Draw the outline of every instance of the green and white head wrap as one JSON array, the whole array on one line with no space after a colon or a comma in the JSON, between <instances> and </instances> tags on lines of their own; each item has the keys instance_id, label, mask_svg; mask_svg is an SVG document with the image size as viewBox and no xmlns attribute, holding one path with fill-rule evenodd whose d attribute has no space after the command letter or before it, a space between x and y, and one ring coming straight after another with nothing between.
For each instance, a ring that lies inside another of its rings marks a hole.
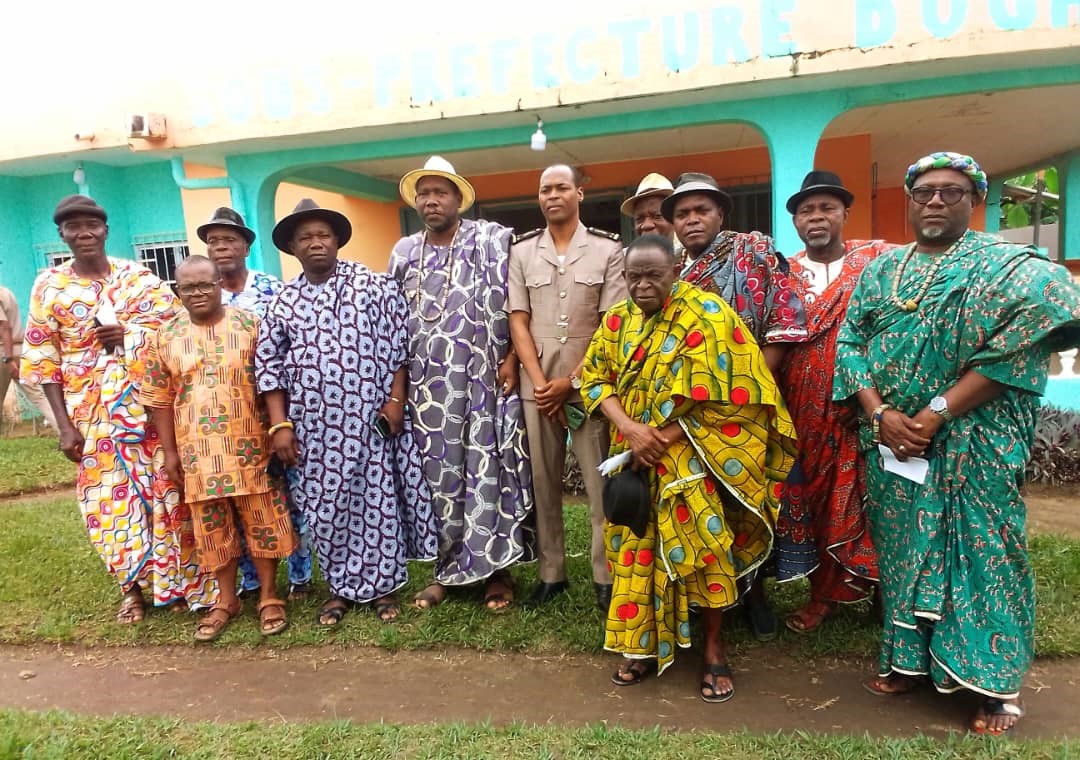
<instances>
[{"instance_id":1,"label":"green and white head wrap","mask_svg":"<svg viewBox=\"0 0 1080 760\"><path fill-rule=\"evenodd\" d=\"M954 152L936 152L920 159L910 166L907 172L904 184L906 192L909 196L911 190L917 177L929 171L940 169L950 169L960 172L969 178L974 185L976 194L980 200L984 200L988 190L988 182L986 174L972 157Z\"/></svg>"}]
</instances>

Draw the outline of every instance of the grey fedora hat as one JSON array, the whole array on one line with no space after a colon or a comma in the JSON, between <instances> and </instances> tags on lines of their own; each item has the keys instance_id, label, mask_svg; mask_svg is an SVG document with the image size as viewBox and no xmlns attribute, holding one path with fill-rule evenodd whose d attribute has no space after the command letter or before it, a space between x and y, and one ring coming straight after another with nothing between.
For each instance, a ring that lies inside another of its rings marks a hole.
<instances>
[{"instance_id":1,"label":"grey fedora hat","mask_svg":"<svg viewBox=\"0 0 1080 760\"><path fill-rule=\"evenodd\" d=\"M696 193L703 193L713 198L723 210L726 223L733 210L733 202L730 196L720 188L716 180L708 174L693 172L688 172L680 175L677 179L674 191L661 203L661 213L669 222L673 221L675 205L679 198L686 195Z\"/></svg>"}]
</instances>

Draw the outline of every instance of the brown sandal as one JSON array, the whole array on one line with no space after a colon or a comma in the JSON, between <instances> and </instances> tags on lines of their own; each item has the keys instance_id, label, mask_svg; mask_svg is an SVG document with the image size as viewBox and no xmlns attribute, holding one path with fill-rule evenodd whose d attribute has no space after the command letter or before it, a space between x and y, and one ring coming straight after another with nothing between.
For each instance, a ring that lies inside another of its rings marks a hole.
<instances>
[{"instance_id":1,"label":"brown sandal","mask_svg":"<svg viewBox=\"0 0 1080 760\"><path fill-rule=\"evenodd\" d=\"M129 625L140 622L144 620L146 611L145 602L141 589L136 587L123 595L121 604L116 615L116 622L121 625Z\"/></svg>"},{"instance_id":2,"label":"brown sandal","mask_svg":"<svg viewBox=\"0 0 1080 760\"><path fill-rule=\"evenodd\" d=\"M896 696L906 694L917 688L922 683L922 678L899 673L892 672L884 676L880 675L862 683L865 689L876 696Z\"/></svg>"},{"instance_id":3,"label":"brown sandal","mask_svg":"<svg viewBox=\"0 0 1080 760\"><path fill-rule=\"evenodd\" d=\"M259 602L258 609L260 624L260 631L263 636L275 635L284 631L288 626L285 602L279 599L273 598ZM279 608L280 613L267 612Z\"/></svg>"},{"instance_id":4,"label":"brown sandal","mask_svg":"<svg viewBox=\"0 0 1080 760\"><path fill-rule=\"evenodd\" d=\"M194 636L196 642L211 642L218 639L234 618L240 614L243 605L238 598L235 607L231 609L221 604L215 605L198 623Z\"/></svg>"}]
</instances>

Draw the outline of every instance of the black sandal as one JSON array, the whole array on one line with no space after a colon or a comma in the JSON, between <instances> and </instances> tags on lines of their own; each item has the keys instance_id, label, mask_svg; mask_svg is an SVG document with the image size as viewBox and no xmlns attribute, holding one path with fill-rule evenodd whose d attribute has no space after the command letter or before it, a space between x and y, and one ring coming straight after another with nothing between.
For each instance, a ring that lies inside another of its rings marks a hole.
<instances>
[{"instance_id":1,"label":"black sandal","mask_svg":"<svg viewBox=\"0 0 1080 760\"><path fill-rule=\"evenodd\" d=\"M724 663L720 664L711 663L705 665L700 686L702 700L708 703L721 703L730 700L735 694L732 672L728 664ZM715 685L715 677L723 677L732 680L732 689L723 692L719 691ZM711 675L714 679L712 684L706 678ZM711 695L705 695L705 690L711 691Z\"/></svg>"},{"instance_id":2,"label":"black sandal","mask_svg":"<svg viewBox=\"0 0 1080 760\"><path fill-rule=\"evenodd\" d=\"M611 677L612 682L618 686L625 686L636 685L646 678L656 673L658 668L657 658L639 659L624 658L624 661ZM632 680L627 680L621 677L628 674L632 676Z\"/></svg>"},{"instance_id":3,"label":"black sandal","mask_svg":"<svg viewBox=\"0 0 1080 760\"><path fill-rule=\"evenodd\" d=\"M322 627L332 627L338 625L352 605L351 601L344 598L335 596L326 601L317 612L316 619L317 624ZM328 618L330 621L324 621L323 618Z\"/></svg>"},{"instance_id":4,"label":"black sandal","mask_svg":"<svg viewBox=\"0 0 1080 760\"><path fill-rule=\"evenodd\" d=\"M372 605L374 612L380 621L384 623L390 623L397 619L401 613L401 608L398 599L394 595L376 600Z\"/></svg>"}]
</instances>

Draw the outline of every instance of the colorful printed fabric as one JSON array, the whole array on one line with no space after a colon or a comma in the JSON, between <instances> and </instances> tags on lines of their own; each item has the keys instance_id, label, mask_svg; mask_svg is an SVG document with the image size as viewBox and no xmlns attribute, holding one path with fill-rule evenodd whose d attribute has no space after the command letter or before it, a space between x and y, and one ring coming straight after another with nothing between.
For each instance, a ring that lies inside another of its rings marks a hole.
<instances>
[{"instance_id":1,"label":"colorful printed fabric","mask_svg":"<svg viewBox=\"0 0 1080 760\"><path fill-rule=\"evenodd\" d=\"M267 307L270 301L285 286L281 280L271 275L261 272L249 270L244 289L236 293L227 290L223 287L221 293L222 305L238 308L255 314L261 318L265 316Z\"/></svg>"},{"instance_id":2,"label":"colorful printed fabric","mask_svg":"<svg viewBox=\"0 0 1080 760\"><path fill-rule=\"evenodd\" d=\"M964 174L971 180L980 199L985 199L988 191L988 183L987 176L976 161L970 156L952 152L935 152L918 160L908 168L904 183L905 189L909 195L918 176L930 171L940 169L952 169Z\"/></svg>"},{"instance_id":3,"label":"colorful printed fabric","mask_svg":"<svg viewBox=\"0 0 1080 760\"><path fill-rule=\"evenodd\" d=\"M266 492L271 488L266 470L270 455L267 414L255 386L254 357L260 319L246 311L226 307L224 317L214 325L196 325L185 311L160 329L147 350L146 371L142 384L142 398L145 406L173 409L176 441L185 475L184 491L187 501L205 501Z\"/></svg>"},{"instance_id":4,"label":"colorful printed fabric","mask_svg":"<svg viewBox=\"0 0 1080 760\"><path fill-rule=\"evenodd\" d=\"M772 239L757 232L745 233L721 231L707 250L685 264L681 278L723 298L750 328L757 343L762 346L775 343L794 343L806 340L806 317L802 301L790 288L788 263L775 249Z\"/></svg>"},{"instance_id":5,"label":"colorful printed fabric","mask_svg":"<svg viewBox=\"0 0 1080 760\"><path fill-rule=\"evenodd\" d=\"M154 605L165 605L184 599L194 608L210 605L217 596L213 577L200 571L193 558L195 545L188 507L179 503L178 493L163 475L164 458L155 428L149 425L136 382L143 372L147 344L156 329L175 315L178 305L168 288L150 271L129 261L109 258L112 270L105 280L90 280L76 275L71 261L40 274L34 284L25 338L21 373L26 382L62 384L69 417L85 440L75 493L92 543L123 591L137 584L151 590ZM125 330L125 344L120 354L106 353L93 338L94 320L103 302L108 301Z\"/></svg>"},{"instance_id":6,"label":"colorful printed fabric","mask_svg":"<svg viewBox=\"0 0 1080 760\"><path fill-rule=\"evenodd\" d=\"M222 288L222 305L239 308L257 315L260 319L265 316L270 301L284 286L281 280L271 275L249 269L244 289L237 294ZM313 566L310 533L305 519L291 499L287 498L294 530L299 537L295 550L289 555L287 563L288 578L291 585L300 586L309 583L312 578ZM240 559L239 568L240 586L245 592L260 589L260 582L253 563L245 551ZM286 480L298 477L295 468L287 468ZM277 488L288 490L287 482L274 483ZM245 540L241 535L241 543Z\"/></svg>"},{"instance_id":7,"label":"colorful printed fabric","mask_svg":"<svg viewBox=\"0 0 1080 760\"><path fill-rule=\"evenodd\" d=\"M929 472L924 486L885 472L869 430L863 428L860 441L866 457L869 520L878 555L886 622L880 656L881 673L928 674L941 692L964 688L1005 698L1016 697L1032 659L1035 591L1026 545L1025 508L1020 493L1051 352L1080 345L1080 290L1063 267L1052 264L1034 249L1008 243L995 236L968 231L947 256L916 312L904 312L891 301L892 282L906 249L884 253L866 267L852 295L838 339L833 399L846 400L862 389L875 387L885 401L911 417L970 370L1007 386L1002 394L944 425L932 445ZM904 300L917 296L934 264L933 255L915 255L904 271L898 295Z\"/></svg>"},{"instance_id":8,"label":"colorful printed fabric","mask_svg":"<svg viewBox=\"0 0 1080 760\"><path fill-rule=\"evenodd\" d=\"M242 495L191 503L191 507L198 551L198 564L210 571L216 571L241 556L242 552L250 552L251 556L262 558L283 558L295 548L296 538L289 516L289 510L281 491L273 489L264 493Z\"/></svg>"},{"instance_id":9,"label":"colorful printed fabric","mask_svg":"<svg viewBox=\"0 0 1080 760\"><path fill-rule=\"evenodd\" d=\"M585 356L582 394L589 412L595 412L606 397L616 397L630 418L659 428L677 420L688 437L672 445L649 475L656 508L643 539L623 526L606 525L607 552L613 578L613 599L606 624L605 648L632 657L657 657L661 671L673 662L674 648L690 645L689 607L725 608L737 602L736 579L750 573L768 557L784 481L794 461L795 430L757 343L730 307L718 297L686 283L677 283L662 311L648 318L629 299L608 311ZM628 448L621 435L612 427L611 455Z\"/></svg>"},{"instance_id":10,"label":"colorful printed fabric","mask_svg":"<svg viewBox=\"0 0 1080 760\"><path fill-rule=\"evenodd\" d=\"M283 390L289 395L289 418L294 424L300 452L300 479L290 479L291 495L308 520L320 566L332 593L357 602L369 602L393 592L407 581L406 559L435 559L437 544L436 519L408 413L403 434L385 440L373 427L380 408L389 400L393 373L407 363L407 304L396 281L354 262L338 261L334 275L324 284L312 284L302 275L289 282L273 301L261 326L256 356L256 372L259 392Z\"/></svg>"},{"instance_id":11,"label":"colorful printed fabric","mask_svg":"<svg viewBox=\"0 0 1080 760\"><path fill-rule=\"evenodd\" d=\"M864 465L859 453L857 432L836 421L842 407L831 400L837 336L851 294L865 265L891 246L880 240L868 241L845 241L845 253L839 273L818 297L811 293L809 271L804 265L805 251L791 259L791 285L805 304L809 341L791 346L780 372L781 386L799 438L799 464L788 481L787 495L781 505L776 538L777 579L784 582L809 575L813 601L853 602L866 597L877 574L877 564L864 509L865 480Z\"/></svg>"},{"instance_id":12,"label":"colorful printed fabric","mask_svg":"<svg viewBox=\"0 0 1080 760\"><path fill-rule=\"evenodd\" d=\"M401 284L409 303L409 392L414 432L419 444L439 526L439 551L433 578L441 584L461 585L479 581L514 563L535 559L535 531L526 523L534 504L521 398L517 394L503 395L499 389L498 370L510 347L507 295L508 248L512 230L494 223L462 220L453 252L446 246L422 246L423 232L401 240L391 254L389 271Z\"/></svg>"}]
</instances>

